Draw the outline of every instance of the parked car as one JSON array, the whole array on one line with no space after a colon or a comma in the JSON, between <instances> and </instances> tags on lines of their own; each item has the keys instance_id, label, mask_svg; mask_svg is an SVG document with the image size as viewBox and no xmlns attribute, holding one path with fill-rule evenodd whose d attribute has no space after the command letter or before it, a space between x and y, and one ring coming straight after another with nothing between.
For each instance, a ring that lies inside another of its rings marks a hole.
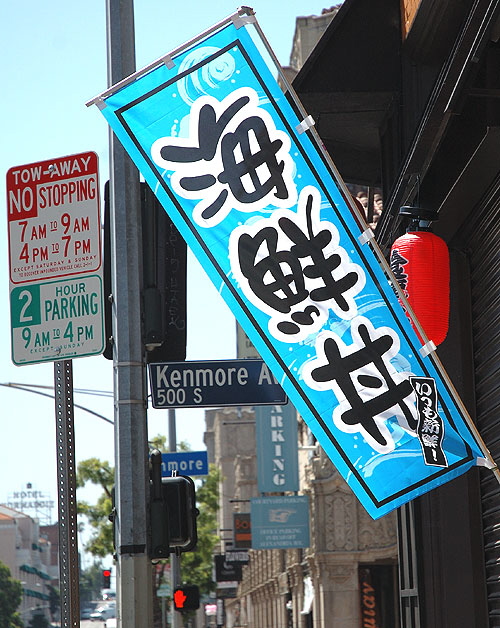
<instances>
[{"instance_id":1,"label":"parked car","mask_svg":"<svg viewBox=\"0 0 500 628\"><path fill-rule=\"evenodd\" d=\"M90 614L90 620L93 621L98 620L103 621L107 620L116 616L116 605L114 602L110 602L97 607L95 611Z\"/></svg>"},{"instance_id":2,"label":"parked car","mask_svg":"<svg viewBox=\"0 0 500 628\"><path fill-rule=\"evenodd\" d=\"M80 613L80 619L84 620L89 619L91 614L95 609L98 606L99 602L86 602L81 606Z\"/></svg>"},{"instance_id":3,"label":"parked car","mask_svg":"<svg viewBox=\"0 0 500 628\"><path fill-rule=\"evenodd\" d=\"M116 598L116 591L113 589L106 588L108 589L102 589L101 592L102 600L108 601L109 600L115 600Z\"/></svg>"}]
</instances>

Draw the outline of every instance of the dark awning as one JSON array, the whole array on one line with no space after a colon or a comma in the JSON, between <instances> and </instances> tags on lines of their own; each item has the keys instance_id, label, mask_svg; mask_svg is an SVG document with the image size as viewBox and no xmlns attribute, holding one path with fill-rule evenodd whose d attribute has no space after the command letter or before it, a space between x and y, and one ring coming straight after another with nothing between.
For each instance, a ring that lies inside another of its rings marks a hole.
<instances>
[{"instance_id":1,"label":"dark awning","mask_svg":"<svg viewBox=\"0 0 500 628\"><path fill-rule=\"evenodd\" d=\"M379 130L389 110L395 104L399 88L400 63L398 58L401 44L399 9L399 1L383 2L383 7L372 0L346 0L292 83L307 112L315 119L317 131L345 181L369 185L380 185L380 153Z\"/></svg>"}]
</instances>

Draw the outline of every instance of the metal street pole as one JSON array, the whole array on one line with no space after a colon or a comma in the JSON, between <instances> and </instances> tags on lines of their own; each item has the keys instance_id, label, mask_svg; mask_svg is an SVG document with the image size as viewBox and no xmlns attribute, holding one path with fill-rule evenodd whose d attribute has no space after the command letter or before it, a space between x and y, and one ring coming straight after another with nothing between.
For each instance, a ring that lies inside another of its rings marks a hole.
<instances>
[{"instance_id":1,"label":"metal street pole","mask_svg":"<svg viewBox=\"0 0 500 628\"><path fill-rule=\"evenodd\" d=\"M176 452L177 448L176 437L176 417L175 408L168 408L168 433L169 439L168 444L169 452ZM170 554L171 576L171 580L172 596L174 591L180 584L180 557L176 554ZM172 628L181 628L182 624L180 614L173 609L173 602L172 605L171 611L172 621Z\"/></svg>"},{"instance_id":2,"label":"metal street pole","mask_svg":"<svg viewBox=\"0 0 500 628\"><path fill-rule=\"evenodd\" d=\"M54 362L54 391L56 420L58 495L59 553L60 587L61 593L61 628L77 628L79 624L79 576L78 557L76 480L73 387L72 360Z\"/></svg>"},{"instance_id":3,"label":"metal street pole","mask_svg":"<svg viewBox=\"0 0 500 628\"><path fill-rule=\"evenodd\" d=\"M140 185L138 171L110 131L110 180L113 336L115 443L115 473L117 584L118 620L122 628L152 628L152 581L147 539L148 525L148 497L149 487L147 421L145 379L141 326L142 255L141 244L140 199ZM107 0L108 84L112 85L135 71L135 48L133 0Z\"/></svg>"}]
</instances>

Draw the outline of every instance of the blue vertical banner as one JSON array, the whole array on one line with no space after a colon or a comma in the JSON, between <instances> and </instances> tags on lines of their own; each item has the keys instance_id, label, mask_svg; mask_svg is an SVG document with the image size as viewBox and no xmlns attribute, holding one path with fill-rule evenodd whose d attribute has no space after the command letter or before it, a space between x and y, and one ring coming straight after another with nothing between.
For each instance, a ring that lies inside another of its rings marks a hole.
<instances>
[{"instance_id":1,"label":"blue vertical banner","mask_svg":"<svg viewBox=\"0 0 500 628\"><path fill-rule=\"evenodd\" d=\"M251 11L244 9L88 102L97 105L249 337L325 451L372 517L379 517L407 501L459 475L476 465L495 466L428 343L423 347L396 296L392 276L367 227L317 137L291 88L281 89L276 65Z\"/></svg>"},{"instance_id":2,"label":"blue vertical banner","mask_svg":"<svg viewBox=\"0 0 500 628\"><path fill-rule=\"evenodd\" d=\"M271 492L295 492L299 490L298 456L298 436L297 413L293 405L289 403L285 405L255 406L257 457L257 472L258 490L262 493Z\"/></svg>"}]
</instances>

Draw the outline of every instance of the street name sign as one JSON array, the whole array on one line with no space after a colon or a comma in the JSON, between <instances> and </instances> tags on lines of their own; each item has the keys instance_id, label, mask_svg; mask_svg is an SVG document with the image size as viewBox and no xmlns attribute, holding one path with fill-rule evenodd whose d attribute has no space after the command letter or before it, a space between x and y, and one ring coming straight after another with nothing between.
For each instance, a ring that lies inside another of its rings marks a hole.
<instances>
[{"instance_id":1,"label":"street name sign","mask_svg":"<svg viewBox=\"0 0 500 628\"><path fill-rule=\"evenodd\" d=\"M209 471L208 460L208 455L207 451L189 451L187 452L171 452L162 454L161 472L163 477L167 477L171 476L173 472L183 475L194 476L207 476Z\"/></svg>"},{"instance_id":2,"label":"street name sign","mask_svg":"<svg viewBox=\"0 0 500 628\"><path fill-rule=\"evenodd\" d=\"M98 160L94 151L10 168L6 178L10 276L10 296L12 351L13 362L18 365L72 358L102 353L104 345L103 291L99 199Z\"/></svg>"},{"instance_id":3,"label":"street name sign","mask_svg":"<svg viewBox=\"0 0 500 628\"><path fill-rule=\"evenodd\" d=\"M287 398L285 393L262 360L239 360L171 362L150 364L149 369L152 399L153 408L228 407L242 405L265 405L286 403Z\"/></svg>"}]
</instances>

